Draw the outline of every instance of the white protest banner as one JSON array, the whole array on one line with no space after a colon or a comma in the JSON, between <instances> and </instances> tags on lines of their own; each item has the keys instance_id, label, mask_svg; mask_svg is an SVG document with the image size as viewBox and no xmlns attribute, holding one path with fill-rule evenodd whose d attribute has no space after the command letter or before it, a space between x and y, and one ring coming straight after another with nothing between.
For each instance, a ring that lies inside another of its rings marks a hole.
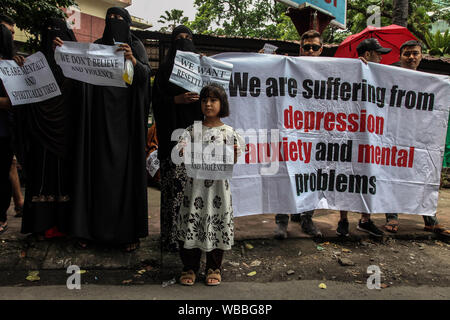
<instances>
[{"instance_id":1,"label":"white protest banner","mask_svg":"<svg viewBox=\"0 0 450 320\"><path fill-rule=\"evenodd\" d=\"M200 55L190 52L186 52L178 50L176 54L173 68L169 81L189 91L199 93L204 86L212 83L216 83L223 86L226 89L228 89L229 81L232 73L233 65L225 62L215 60L211 58L204 56L200 58Z\"/></svg>"},{"instance_id":2,"label":"white protest banner","mask_svg":"<svg viewBox=\"0 0 450 320\"><path fill-rule=\"evenodd\" d=\"M34 103L47 100L56 96L61 95L60 89L56 81L45 57L40 51L27 58L23 66L19 67L14 60L0 60L0 79L1 79L13 106Z\"/></svg>"},{"instance_id":3,"label":"white protest banner","mask_svg":"<svg viewBox=\"0 0 450 320\"><path fill-rule=\"evenodd\" d=\"M432 215L436 212L450 101L450 77L441 76L373 63L366 65L356 59L342 59L319 57L291 57L258 54L230 53L213 56L218 60L232 63L234 67L229 90L230 116L222 120L246 138L246 151L235 166L231 183L234 209L237 216L265 213L299 213L315 209L328 209L370 213L394 212L425 215Z\"/></svg>"},{"instance_id":4,"label":"white protest banner","mask_svg":"<svg viewBox=\"0 0 450 320\"><path fill-rule=\"evenodd\" d=\"M65 41L63 46L55 48L55 58L56 62L61 68L66 77L95 85L104 86L126 87L123 77L124 67L124 51L117 51L118 46L112 46L89 43L82 43Z\"/></svg>"},{"instance_id":5,"label":"white protest banner","mask_svg":"<svg viewBox=\"0 0 450 320\"><path fill-rule=\"evenodd\" d=\"M267 43L266 43L263 48L263 53L267 54L271 54L275 52L278 48L277 46Z\"/></svg>"},{"instance_id":6,"label":"white protest banner","mask_svg":"<svg viewBox=\"0 0 450 320\"><path fill-rule=\"evenodd\" d=\"M158 151L159 150L154 150L148 157L146 163L146 167L147 171L150 175L150 176L154 177L157 171L159 170L160 166L160 162L158 158L157 159Z\"/></svg>"}]
</instances>

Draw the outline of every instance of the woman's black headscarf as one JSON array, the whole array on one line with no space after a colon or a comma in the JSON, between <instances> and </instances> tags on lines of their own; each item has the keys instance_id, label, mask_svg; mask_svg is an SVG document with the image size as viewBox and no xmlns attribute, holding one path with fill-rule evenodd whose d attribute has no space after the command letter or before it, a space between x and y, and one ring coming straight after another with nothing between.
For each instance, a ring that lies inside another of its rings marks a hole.
<instances>
[{"instance_id":1,"label":"woman's black headscarf","mask_svg":"<svg viewBox=\"0 0 450 320\"><path fill-rule=\"evenodd\" d=\"M56 80L60 85L64 78L61 69L57 65L54 58L53 41L57 36L64 41L77 41L73 30L69 28L65 19L61 18L50 18L46 20L44 28L41 31L41 46L40 51L45 55L50 67L52 70Z\"/></svg>"},{"instance_id":2,"label":"woman's black headscarf","mask_svg":"<svg viewBox=\"0 0 450 320\"><path fill-rule=\"evenodd\" d=\"M14 54L13 51L13 40L11 31L4 25L0 23L0 58L7 60L11 60L12 59Z\"/></svg>"},{"instance_id":3,"label":"woman's black headscarf","mask_svg":"<svg viewBox=\"0 0 450 320\"><path fill-rule=\"evenodd\" d=\"M61 18L50 18L45 22L45 26L41 32L41 51L46 55L47 59L51 56L53 56L53 40L57 37L64 41L77 41L74 32L69 28L65 19Z\"/></svg>"},{"instance_id":4,"label":"woman's black headscarf","mask_svg":"<svg viewBox=\"0 0 450 320\"><path fill-rule=\"evenodd\" d=\"M103 44L113 45L115 42L119 42L131 44L131 34L130 27L132 22L131 17L127 10L119 7L112 7L107 10L105 22L105 27L102 39ZM115 14L120 16L125 20L113 19L109 18L110 14Z\"/></svg>"},{"instance_id":5,"label":"woman's black headscarf","mask_svg":"<svg viewBox=\"0 0 450 320\"><path fill-rule=\"evenodd\" d=\"M193 34L192 31L187 27L183 25L178 25L173 31L171 37L171 45L168 50L166 58L164 62L160 67L160 71L163 75L163 77L167 82L170 77L173 67L174 61L176 54L176 50L191 52L195 52L197 51L194 44L192 40L188 39L183 39L183 38L175 40L178 35L182 33L188 33L192 38Z\"/></svg>"},{"instance_id":6,"label":"woman's black headscarf","mask_svg":"<svg viewBox=\"0 0 450 320\"><path fill-rule=\"evenodd\" d=\"M187 27L183 25L178 25L173 31L171 37L171 45L168 51L166 61L171 63L173 66L173 62L176 54L176 50L192 52L196 52L196 49L192 40L188 39L179 39L175 40L178 35L182 33L186 33L190 35L192 38L193 34L192 31Z\"/></svg>"},{"instance_id":7,"label":"woman's black headscarf","mask_svg":"<svg viewBox=\"0 0 450 320\"><path fill-rule=\"evenodd\" d=\"M134 57L143 64L148 65L148 58L145 47L142 43L136 36L132 35L130 28L132 22L131 17L127 10L119 7L112 7L107 10L105 23L105 27L104 32L102 38L94 42L97 43L107 45L114 45L114 42L120 42L129 44L132 50ZM108 17L112 14L120 15L124 20L114 19Z\"/></svg>"},{"instance_id":8,"label":"woman's black headscarf","mask_svg":"<svg viewBox=\"0 0 450 320\"><path fill-rule=\"evenodd\" d=\"M169 79L173 68L175 56L177 50L191 52L197 52L192 40L188 39L179 39L175 40L178 35L182 33L186 33L192 36L192 31L186 26L180 25L173 30L171 39L172 41L165 60L159 69L154 81L153 102L153 109L156 122L158 139L159 140L158 157L160 160L169 158L173 147L176 143L170 140L173 131L179 128L186 128L197 120L203 119L199 101L179 107L174 102L174 97L186 92L186 90L170 82Z\"/></svg>"}]
</instances>

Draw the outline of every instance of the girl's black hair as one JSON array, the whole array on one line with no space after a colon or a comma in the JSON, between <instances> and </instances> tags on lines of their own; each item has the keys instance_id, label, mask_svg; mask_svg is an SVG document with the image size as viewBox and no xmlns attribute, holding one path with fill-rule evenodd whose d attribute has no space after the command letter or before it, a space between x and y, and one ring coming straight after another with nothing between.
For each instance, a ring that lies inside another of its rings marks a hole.
<instances>
[{"instance_id":1,"label":"girl's black hair","mask_svg":"<svg viewBox=\"0 0 450 320\"><path fill-rule=\"evenodd\" d=\"M218 84L214 83L212 83L208 85L204 87L203 87L200 93L200 100L201 102L204 98L211 97L218 98L221 104L220 109L218 116L220 118L228 117L230 113L229 110L229 105L227 96L226 92L223 87Z\"/></svg>"}]
</instances>

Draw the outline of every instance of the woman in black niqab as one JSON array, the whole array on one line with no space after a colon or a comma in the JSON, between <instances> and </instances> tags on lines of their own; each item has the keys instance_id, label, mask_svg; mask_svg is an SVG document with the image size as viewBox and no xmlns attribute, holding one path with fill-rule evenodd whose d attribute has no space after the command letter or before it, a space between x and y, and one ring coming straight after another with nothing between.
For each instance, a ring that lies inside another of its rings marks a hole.
<instances>
[{"instance_id":1,"label":"woman in black niqab","mask_svg":"<svg viewBox=\"0 0 450 320\"><path fill-rule=\"evenodd\" d=\"M88 92L84 99L76 132L75 152L74 159L75 164L74 173L74 207L72 221L72 235L84 239L81 244L86 245L88 240L123 246L126 252L138 248L139 239L148 235L147 189L146 178L145 151L150 100L150 70L147 53L141 41L130 33L131 17L125 9L114 7L107 10L105 29L102 37L94 43L109 45L120 42L127 56L134 64L134 76L133 83L125 88L103 86L87 85Z\"/></svg>"},{"instance_id":2,"label":"woman in black niqab","mask_svg":"<svg viewBox=\"0 0 450 320\"><path fill-rule=\"evenodd\" d=\"M52 18L46 20L41 31L41 52L44 53L61 91L61 95L45 101L28 105L17 109L15 115L16 121L16 145L25 170L26 180L25 202L22 223L22 233L35 233L38 238L59 236L68 232L68 228L71 199L71 188L72 184L69 151L71 124L74 109L78 107L77 103L81 92L81 83L65 78L60 68L55 62L52 42L57 37L66 41L76 41L75 35L63 18Z\"/></svg>"},{"instance_id":3,"label":"woman in black niqab","mask_svg":"<svg viewBox=\"0 0 450 320\"><path fill-rule=\"evenodd\" d=\"M159 143L158 150L158 157L160 161L161 185L161 209L160 213L161 229L161 240L164 248L171 250L176 249L177 243L173 234L173 224L182 202L184 191L184 187L187 180L186 172L183 166L176 166L171 159L171 150L176 145L176 141L171 141L171 136L173 131L180 128L184 129L191 125L196 121L201 121L203 117L197 93L190 92L168 81L173 68L176 50L194 52L196 51L192 38L192 33L190 29L182 25L177 27L173 30L171 38L172 42L167 54L166 60L160 67L154 81L152 105L157 129L157 134Z\"/></svg>"}]
</instances>

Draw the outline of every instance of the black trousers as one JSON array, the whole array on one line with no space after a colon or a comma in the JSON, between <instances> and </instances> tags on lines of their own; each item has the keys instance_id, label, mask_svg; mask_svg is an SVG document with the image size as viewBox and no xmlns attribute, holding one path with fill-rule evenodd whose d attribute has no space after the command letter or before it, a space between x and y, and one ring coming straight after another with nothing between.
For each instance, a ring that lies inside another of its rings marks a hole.
<instances>
[{"instance_id":1,"label":"black trousers","mask_svg":"<svg viewBox=\"0 0 450 320\"><path fill-rule=\"evenodd\" d=\"M199 270L200 266L200 261L202 252L199 248L191 249L187 249L183 248L184 244L181 240L179 243L180 251L180 257L184 266L183 271L193 270L196 274ZM215 249L211 251L206 253L206 271L210 269L214 270L219 269L220 271L223 258L224 251L220 249Z\"/></svg>"},{"instance_id":2,"label":"black trousers","mask_svg":"<svg viewBox=\"0 0 450 320\"><path fill-rule=\"evenodd\" d=\"M12 162L13 156L13 152L11 146L11 141L10 137L0 137L0 222L7 222L7 216L6 214L11 202L12 191L11 182L9 178L10 169Z\"/></svg>"}]
</instances>

